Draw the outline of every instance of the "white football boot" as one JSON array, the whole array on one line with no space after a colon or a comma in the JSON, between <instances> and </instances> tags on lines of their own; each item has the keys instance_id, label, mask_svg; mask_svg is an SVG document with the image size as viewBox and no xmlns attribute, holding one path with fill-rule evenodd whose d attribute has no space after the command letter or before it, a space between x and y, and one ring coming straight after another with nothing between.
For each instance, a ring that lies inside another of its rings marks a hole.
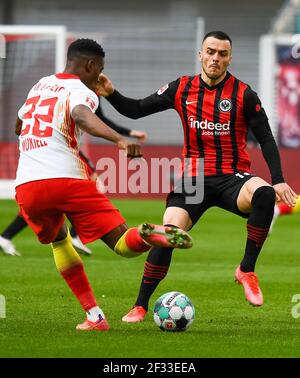
<instances>
[{"instance_id":1,"label":"white football boot","mask_svg":"<svg viewBox=\"0 0 300 378\"><path fill-rule=\"evenodd\" d=\"M83 244L79 237L80 236L75 236L77 237L72 237L72 244L76 251L80 254L91 256L92 252L87 246Z\"/></svg>"},{"instance_id":2,"label":"white football boot","mask_svg":"<svg viewBox=\"0 0 300 378\"><path fill-rule=\"evenodd\" d=\"M18 252L15 247L13 243L8 239L4 238L1 235L0 237L0 248L6 255L15 256L21 256L21 253Z\"/></svg>"}]
</instances>

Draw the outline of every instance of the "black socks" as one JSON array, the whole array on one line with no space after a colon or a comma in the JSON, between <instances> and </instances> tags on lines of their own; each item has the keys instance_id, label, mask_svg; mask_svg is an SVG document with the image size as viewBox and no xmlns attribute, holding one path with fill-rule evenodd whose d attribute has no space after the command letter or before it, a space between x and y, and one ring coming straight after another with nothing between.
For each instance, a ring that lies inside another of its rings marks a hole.
<instances>
[{"instance_id":1,"label":"black socks","mask_svg":"<svg viewBox=\"0 0 300 378\"><path fill-rule=\"evenodd\" d=\"M247 225L248 236L246 245L245 254L240 267L243 272L254 272L256 261L263 245L268 235L269 229L273 218L276 195L273 187L266 186L262 186L255 191L252 200L252 204L253 208L248 220Z\"/></svg>"}]
</instances>

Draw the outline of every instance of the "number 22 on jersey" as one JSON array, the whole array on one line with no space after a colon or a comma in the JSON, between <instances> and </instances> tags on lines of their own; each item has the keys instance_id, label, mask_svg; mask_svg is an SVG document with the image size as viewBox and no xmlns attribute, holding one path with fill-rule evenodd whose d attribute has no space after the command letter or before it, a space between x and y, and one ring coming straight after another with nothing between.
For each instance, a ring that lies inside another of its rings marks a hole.
<instances>
[{"instance_id":1,"label":"number 22 on jersey","mask_svg":"<svg viewBox=\"0 0 300 378\"><path fill-rule=\"evenodd\" d=\"M26 100L25 105L31 105L30 109L25 113L22 119L24 121L21 133L21 137L30 134L37 137L51 137L53 133L53 130L52 126L48 126L45 124L52 124L53 118L54 108L57 102L58 98L54 97L42 100L40 100L40 96L34 96ZM45 107L49 107L47 112L43 111L44 114L37 113L42 110L40 109ZM26 120L34 120L33 126L29 124L25 124Z\"/></svg>"}]
</instances>

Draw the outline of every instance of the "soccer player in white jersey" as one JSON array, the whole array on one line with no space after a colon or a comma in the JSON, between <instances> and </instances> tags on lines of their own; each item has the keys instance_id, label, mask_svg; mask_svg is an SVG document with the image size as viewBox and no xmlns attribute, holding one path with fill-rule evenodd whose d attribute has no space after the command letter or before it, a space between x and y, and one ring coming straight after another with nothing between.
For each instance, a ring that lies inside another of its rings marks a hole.
<instances>
[{"instance_id":1,"label":"soccer player in white jersey","mask_svg":"<svg viewBox=\"0 0 300 378\"><path fill-rule=\"evenodd\" d=\"M18 112L17 129L21 124L21 132L19 137L20 155L16 181L16 199L20 207L23 217L36 234L41 243L46 244L51 243L56 266L87 314L87 319L77 326L77 330L108 330L109 326L104 314L97 303L85 273L82 261L72 245L70 236L64 221L65 214L75 227L84 244L100 238L119 255L126 257L133 257L149 250L151 245L171 246L181 248L189 248L192 242L188 234L179 229L148 224L128 229L124 219L105 196L97 191L96 183L88 179L86 167L79 156L79 141L81 133L85 131L94 136L101 137L114 143L121 149L126 150L129 157L141 156L139 144L131 144L99 119L94 113L98 105L98 97L91 89L95 88L99 75L104 67L104 50L95 41L88 39L78 39L69 46L67 57L67 64L64 72L42 78L30 91L24 104Z\"/></svg>"},{"instance_id":2,"label":"soccer player in white jersey","mask_svg":"<svg viewBox=\"0 0 300 378\"><path fill-rule=\"evenodd\" d=\"M9 256L22 256L12 241L12 239L16 236L24 229L27 227L27 223L20 212L17 215L0 234L0 251ZM115 122L108 118L104 115L100 104L95 113L99 118L114 130L124 136L136 138L139 143L144 143L147 138L147 133L140 130L132 130L115 123ZM92 251L85 245L81 241L73 225L70 229L70 233L72 238L72 244L78 253L83 255L90 256L92 255ZM79 154L85 164L91 180L98 180L98 175L92 162L80 149ZM19 136L21 132L21 124L15 132Z\"/></svg>"}]
</instances>

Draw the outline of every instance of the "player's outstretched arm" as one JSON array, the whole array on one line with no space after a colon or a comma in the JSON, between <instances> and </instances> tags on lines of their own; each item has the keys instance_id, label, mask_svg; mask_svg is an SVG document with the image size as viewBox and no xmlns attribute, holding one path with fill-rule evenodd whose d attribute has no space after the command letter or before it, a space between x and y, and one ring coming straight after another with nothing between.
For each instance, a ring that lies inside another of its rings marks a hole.
<instances>
[{"instance_id":1,"label":"player's outstretched arm","mask_svg":"<svg viewBox=\"0 0 300 378\"><path fill-rule=\"evenodd\" d=\"M166 85L164 91L154 93L142 99L135 99L124 96L114 88L113 84L107 76L103 74L100 74L95 92L96 92L98 96L104 96L117 111L128 118L136 119L169 109L174 108L175 95L179 84L179 80Z\"/></svg>"},{"instance_id":2,"label":"player's outstretched arm","mask_svg":"<svg viewBox=\"0 0 300 378\"><path fill-rule=\"evenodd\" d=\"M296 194L285 181L283 176L279 151L271 130L266 114L256 93L249 88L247 88L244 95L244 115L248 124L261 147L262 153L267 164L268 165L272 180L272 184L276 193L277 201L282 201L287 205L293 207L296 203Z\"/></svg>"},{"instance_id":3,"label":"player's outstretched arm","mask_svg":"<svg viewBox=\"0 0 300 378\"><path fill-rule=\"evenodd\" d=\"M295 206L296 202L297 195L284 180L282 173L280 155L269 125L267 120L262 121L258 127L253 128L254 134L259 142L261 147L262 152L265 160L269 168L271 174L272 180L272 184L276 193L276 197L277 201L283 201L287 205L291 207Z\"/></svg>"},{"instance_id":4,"label":"player's outstretched arm","mask_svg":"<svg viewBox=\"0 0 300 378\"><path fill-rule=\"evenodd\" d=\"M117 132L113 130L97 117L87 106L83 105L78 105L74 107L72 113L72 117L77 125L84 131L91 135L105 139L117 144L120 139L122 139L121 135L117 133Z\"/></svg>"},{"instance_id":5,"label":"player's outstretched arm","mask_svg":"<svg viewBox=\"0 0 300 378\"><path fill-rule=\"evenodd\" d=\"M95 113L96 117L97 116L105 123L110 127L121 135L125 136L129 136L137 139L140 143L144 143L146 141L147 137L147 133L143 131L137 130L132 130L115 123L114 121L107 117L105 115L102 110L101 103L99 100L99 105Z\"/></svg>"},{"instance_id":6,"label":"player's outstretched arm","mask_svg":"<svg viewBox=\"0 0 300 378\"><path fill-rule=\"evenodd\" d=\"M77 125L84 131L91 135L105 139L114 143L121 149L127 150L127 156L132 157L138 157L142 156L140 146L125 139L119 134L108 126L97 117L87 106L83 105L78 105L74 107L72 113L72 117Z\"/></svg>"}]
</instances>

